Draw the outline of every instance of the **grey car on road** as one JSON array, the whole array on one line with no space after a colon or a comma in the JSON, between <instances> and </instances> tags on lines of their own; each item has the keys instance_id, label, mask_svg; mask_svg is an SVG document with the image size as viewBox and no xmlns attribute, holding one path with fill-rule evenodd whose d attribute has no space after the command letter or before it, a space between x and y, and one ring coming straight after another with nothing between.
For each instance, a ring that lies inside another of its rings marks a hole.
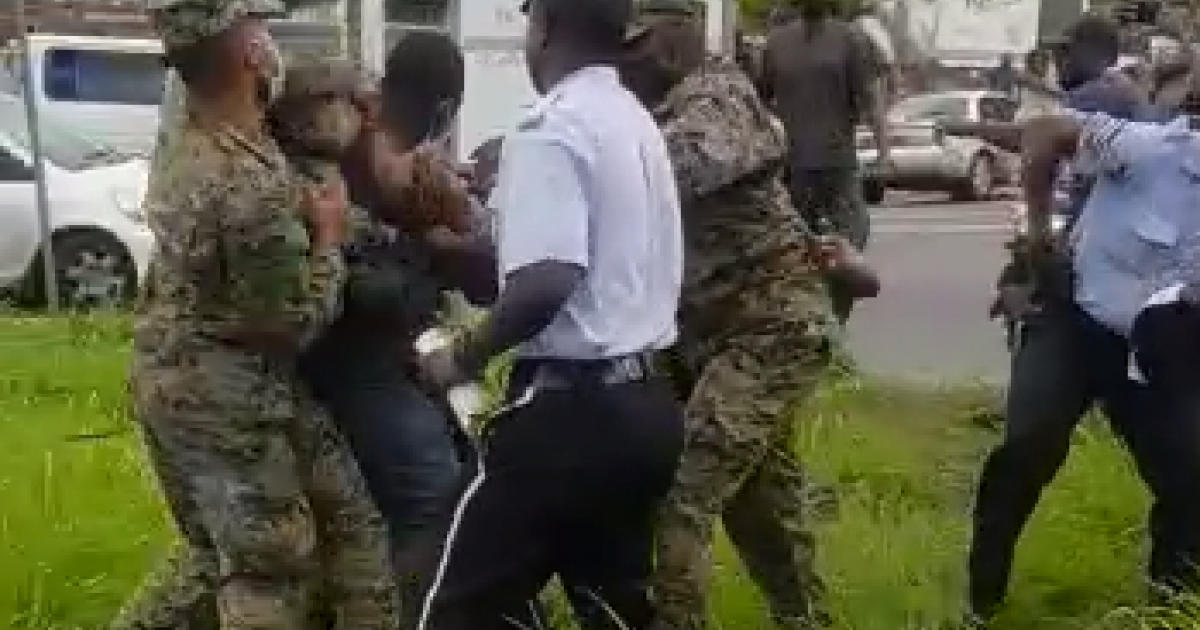
<instances>
[{"instance_id":1,"label":"grey car on road","mask_svg":"<svg viewBox=\"0 0 1200 630\"><path fill-rule=\"evenodd\" d=\"M944 135L938 126L946 122L1013 122L1019 103L1003 93L983 90L960 90L919 94L899 100L889 112L889 138L891 142L891 166L885 173L878 168L874 133L865 128L859 129L856 139L859 162L863 165L866 194L869 203L879 203L887 189L923 192L947 192L957 201L976 201L990 199L999 187L1014 183L1016 178L1016 159L1000 149L978 139Z\"/></svg>"}]
</instances>

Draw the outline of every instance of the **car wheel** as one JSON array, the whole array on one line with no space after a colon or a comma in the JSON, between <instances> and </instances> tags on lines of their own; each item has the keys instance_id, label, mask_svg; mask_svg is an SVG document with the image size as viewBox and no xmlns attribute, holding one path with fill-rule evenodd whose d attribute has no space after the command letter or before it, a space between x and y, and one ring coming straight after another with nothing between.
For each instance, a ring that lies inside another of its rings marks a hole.
<instances>
[{"instance_id":1,"label":"car wheel","mask_svg":"<svg viewBox=\"0 0 1200 630\"><path fill-rule=\"evenodd\" d=\"M865 202L869 205L880 205L884 201L886 194L886 188L881 182L870 180L863 181L863 193Z\"/></svg>"},{"instance_id":2,"label":"car wheel","mask_svg":"<svg viewBox=\"0 0 1200 630\"><path fill-rule=\"evenodd\" d=\"M980 153L971 159L967 177L960 185L954 196L957 201L981 201L989 199L995 191L997 184L997 169L995 159L986 153Z\"/></svg>"},{"instance_id":3,"label":"car wheel","mask_svg":"<svg viewBox=\"0 0 1200 630\"><path fill-rule=\"evenodd\" d=\"M64 308L75 309L114 308L128 305L136 294L138 277L135 263L125 247L112 235L99 230L66 231L55 236L52 244L60 306ZM21 302L26 306L39 307L47 305L47 295L40 253L29 270Z\"/></svg>"}]
</instances>

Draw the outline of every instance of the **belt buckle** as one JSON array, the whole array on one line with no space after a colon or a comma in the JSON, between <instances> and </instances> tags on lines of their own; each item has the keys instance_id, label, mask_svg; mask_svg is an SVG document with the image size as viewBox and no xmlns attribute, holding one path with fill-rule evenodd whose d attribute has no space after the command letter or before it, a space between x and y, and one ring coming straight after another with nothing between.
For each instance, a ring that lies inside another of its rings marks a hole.
<instances>
[{"instance_id":1,"label":"belt buckle","mask_svg":"<svg viewBox=\"0 0 1200 630\"><path fill-rule=\"evenodd\" d=\"M609 385L613 385L637 382L646 380L649 376L648 362L642 354L624 356L614 360L605 375L604 382Z\"/></svg>"},{"instance_id":2,"label":"belt buckle","mask_svg":"<svg viewBox=\"0 0 1200 630\"><path fill-rule=\"evenodd\" d=\"M561 374L546 366L539 366L536 369L531 380L531 387L540 390L556 390L569 389L572 385L570 381Z\"/></svg>"}]
</instances>

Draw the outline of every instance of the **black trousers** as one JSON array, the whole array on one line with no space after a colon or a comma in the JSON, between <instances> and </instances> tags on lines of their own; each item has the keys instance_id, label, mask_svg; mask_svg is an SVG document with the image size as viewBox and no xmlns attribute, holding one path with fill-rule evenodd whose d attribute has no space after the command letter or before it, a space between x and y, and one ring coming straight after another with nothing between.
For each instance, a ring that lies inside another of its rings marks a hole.
<instances>
[{"instance_id":1,"label":"black trousers","mask_svg":"<svg viewBox=\"0 0 1200 630\"><path fill-rule=\"evenodd\" d=\"M1003 441L987 458L978 487L969 562L970 602L976 614L989 615L1002 603L1007 590L1016 544L1044 489L1051 482L1066 459L1074 430L1093 405L1099 403L1115 433L1131 452L1138 471L1154 496L1151 533L1154 550L1149 575L1156 583L1182 580L1184 558L1193 557L1176 532L1200 526L1181 498L1186 487L1193 501L1198 477L1194 472L1200 441L1181 439L1184 421L1164 412L1164 399L1156 390L1128 378L1129 343L1069 303L1054 303L1023 320L1019 343L1014 355L1006 409L1006 426Z\"/></svg>"},{"instance_id":2,"label":"black trousers","mask_svg":"<svg viewBox=\"0 0 1200 630\"><path fill-rule=\"evenodd\" d=\"M419 630L507 630L530 626L531 604L551 578L558 576L567 588L582 627L591 630L644 630L654 621L646 587L652 571L654 531L659 504L671 486L683 445L683 413L668 384L653 379L609 386L581 371L568 386L530 387L538 365L523 361L514 368L508 409L494 418L482 440L480 471L462 498L445 541L442 557L426 597Z\"/></svg>"},{"instance_id":3,"label":"black trousers","mask_svg":"<svg viewBox=\"0 0 1200 630\"><path fill-rule=\"evenodd\" d=\"M1200 309L1192 305L1177 304L1150 308L1140 316L1131 335L1140 368L1157 403L1162 439L1154 442L1156 466L1149 472L1157 477L1153 483L1158 489L1150 516L1150 530L1155 543L1150 560L1150 575L1160 585L1174 591L1197 590L1200 585L1197 569L1200 564Z\"/></svg>"}]
</instances>

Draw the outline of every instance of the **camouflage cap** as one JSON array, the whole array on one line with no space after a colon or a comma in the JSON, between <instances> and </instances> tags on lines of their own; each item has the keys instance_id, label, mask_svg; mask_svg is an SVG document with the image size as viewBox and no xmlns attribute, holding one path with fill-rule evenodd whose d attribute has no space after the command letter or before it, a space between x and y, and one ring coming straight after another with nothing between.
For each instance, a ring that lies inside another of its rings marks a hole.
<instances>
[{"instance_id":1,"label":"camouflage cap","mask_svg":"<svg viewBox=\"0 0 1200 630\"><path fill-rule=\"evenodd\" d=\"M360 64L345 58L330 58L314 56L305 56L289 60L286 77L283 98L292 99L332 95L353 94L373 87L376 82L374 76Z\"/></svg>"},{"instance_id":2,"label":"camouflage cap","mask_svg":"<svg viewBox=\"0 0 1200 630\"><path fill-rule=\"evenodd\" d=\"M277 0L150 0L148 8L153 14L153 23L167 50L189 47L227 30L243 18L249 16L272 17L284 15L287 9Z\"/></svg>"},{"instance_id":3,"label":"camouflage cap","mask_svg":"<svg viewBox=\"0 0 1200 630\"><path fill-rule=\"evenodd\" d=\"M703 13L703 6L699 0L639 0L636 5L636 14L626 33L626 41L630 42L639 38L646 34L656 22L663 19L694 18L700 17Z\"/></svg>"}]
</instances>

